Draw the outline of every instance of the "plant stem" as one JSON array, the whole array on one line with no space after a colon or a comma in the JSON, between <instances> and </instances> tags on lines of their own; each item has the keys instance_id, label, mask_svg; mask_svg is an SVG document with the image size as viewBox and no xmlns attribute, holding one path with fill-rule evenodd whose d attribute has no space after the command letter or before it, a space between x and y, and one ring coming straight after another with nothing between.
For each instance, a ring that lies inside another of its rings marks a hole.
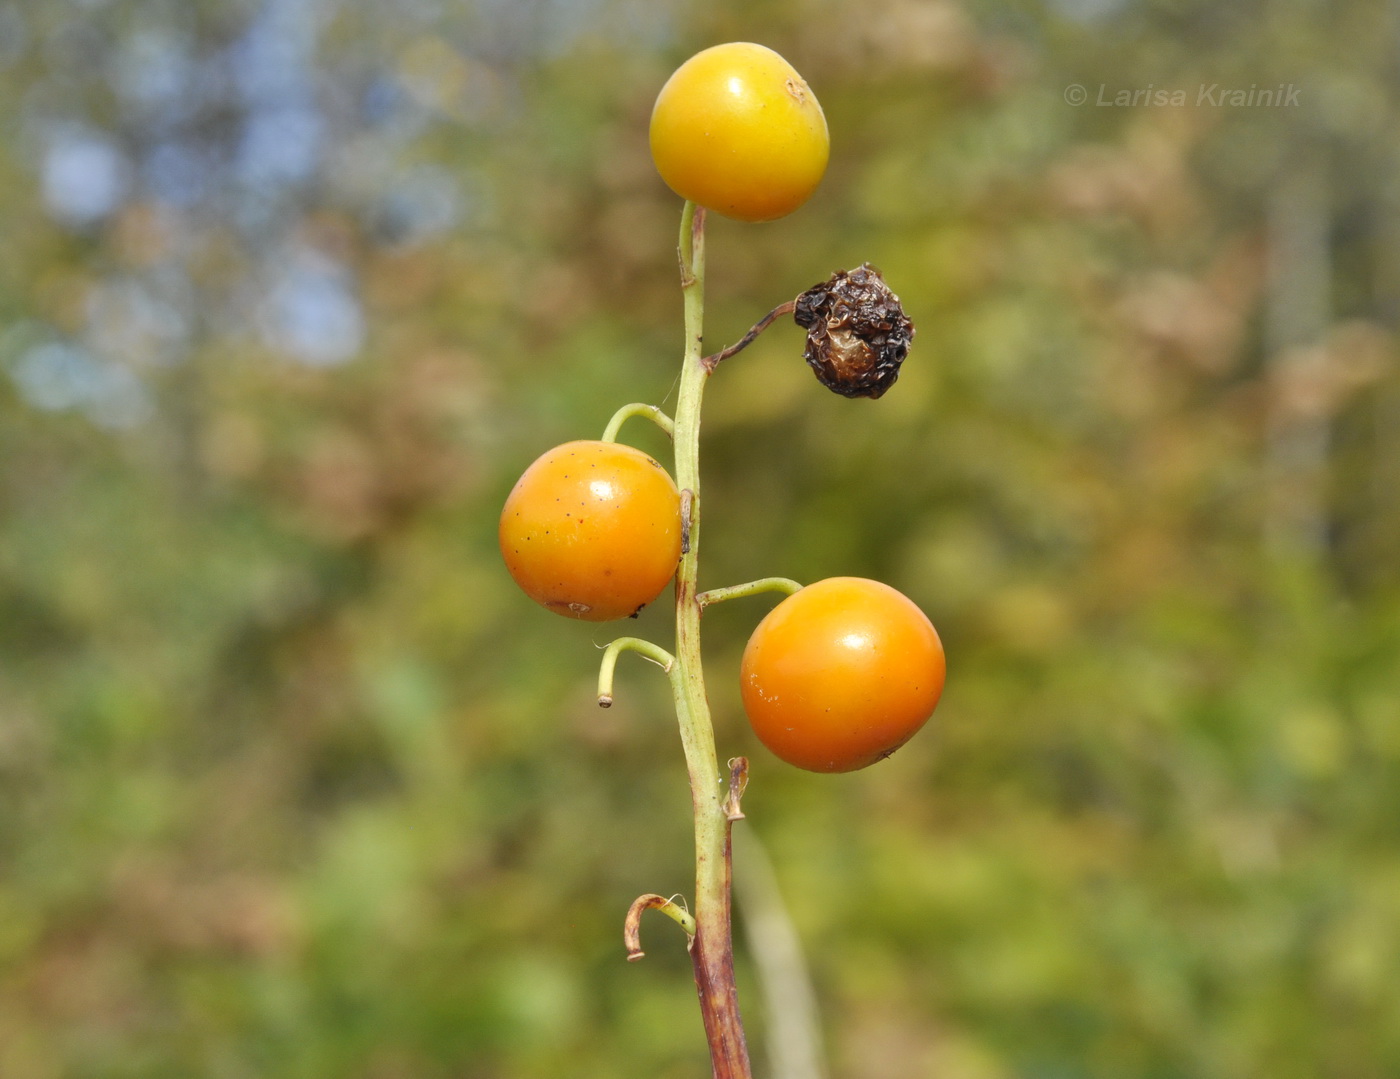
<instances>
[{"instance_id":1,"label":"plant stem","mask_svg":"<svg viewBox=\"0 0 1400 1079\"><path fill-rule=\"evenodd\" d=\"M667 898L656 894L645 894L636 899L627 913L624 930L624 940L628 953L627 957L630 962L639 961L645 954L640 945L640 925L641 917L645 910L656 909L664 913L682 927L689 937L693 937L695 930L695 922L693 916L682 906L674 902L676 897Z\"/></svg>"},{"instance_id":2,"label":"plant stem","mask_svg":"<svg viewBox=\"0 0 1400 1079\"><path fill-rule=\"evenodd\" d=\"M673 434L677 485L688 494L689 543L681 557L676 578L676 707L692 793L696 850L695 932L690 948L701 1009L711 1053L714 1079L751 1079L751 1071L737 999L732 952L730 819L721 781L703 677L700 642L700 605L697 599L699 537L702 512L698 445L702 394L709 370L702 361L704 265L704 209L687 201L682 215L679 246L685 329L685 345Z\"/></svg>"},{"instance_id":3,"label":"plant stem","mask_svg":"<svg viewBox=\"0 0 1400 1079\"><path fill-rule=\"evenodd\" d=\"M673 675L675 660L672 655L651 642L633 637L623 637L615 640L606 647L600 664L597 701L602 708L612 707L613 699L612 692L615 666L621 651L634 651L661 667L669 675Z\"/></svg>"},{"instance_id":4,"label":"plant stem","mask_svg":"<svg viewBox=\"0 0 1400 1079\"><path fill-rule=\"evenodd\" d=\"M656 406L644 403L631 403L618 409L610 419L601 438L605 442L616 442L622 423L635 416L640 416L650 420L669 436L673 434L673 420Z\"/></svg>"},{"instance_id":5,"label":"plant stem","mask_svg":"<svg viewBox=\"0 0 1400 1079\"><path fill-rule=\"evenodd\" d=\"M709 372L713 372L719 363L741 351L754 341L771 323L781 316L793 313L797 300L791 300L777 306L755 324L738 342L723 349L719 352L706 357L701 361Z\"/></svg>"},{"instance_id":6,"label":"plant stem","mask_svg":"<svg viewBox=\"0 0 1400 1079\"><path fill-rule=\"evenodd\" d=\"M787 595L792 595L803 588L800 583L791 579L782 577L768 577L742 584L707 590L697 596L697 601L702 608L732 599L748 597L771 591L781 592Z\"/></svg>"}]
</instances>

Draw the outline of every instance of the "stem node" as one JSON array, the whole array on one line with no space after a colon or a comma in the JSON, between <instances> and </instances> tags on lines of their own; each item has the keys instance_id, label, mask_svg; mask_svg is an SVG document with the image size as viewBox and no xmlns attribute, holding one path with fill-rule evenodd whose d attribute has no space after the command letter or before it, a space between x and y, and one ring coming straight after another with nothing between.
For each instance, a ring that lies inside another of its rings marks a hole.
<instances>
[{"instance_id":1,"label":"stem node","mask_svg":"<svg viewBox=\"0 0 1400 1079\"><path fill-rule=\"evenodd\" d=\"M746 757L733 758L728 762L730 769L730 777L727 798L725 804L726 818L729 823L745 818L740 806L741 799L748 783L748 762Z\"/></svg>"},{"instance_id":2,"label":"stem node","mask_svg":"<svg viewBox=\"0 0 1400 1079\"><path fill-rule=\"evenodd\" d=\"M691 547L691 538L693 521L694 499L694 493L691 489L687 488L680 492L681 534L681 552L682 556L689 554Z\"/></svg>"}]
</instances>

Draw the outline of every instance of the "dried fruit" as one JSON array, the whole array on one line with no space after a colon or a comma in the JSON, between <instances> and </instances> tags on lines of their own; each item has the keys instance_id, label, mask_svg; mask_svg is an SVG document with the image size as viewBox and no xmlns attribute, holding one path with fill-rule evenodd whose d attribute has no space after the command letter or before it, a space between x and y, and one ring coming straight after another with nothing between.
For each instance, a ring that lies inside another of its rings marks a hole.
<instances>
[{"instance_id":1,"label":"dried fruit","mask_svg":"<svg viewBox=\"0 0 1400 1079\"><path fill-rule=\"evenodd\" d=\"M794 321L808 332L804 357L821 383L832 391L848 397L880 397L895 383L915 332L913 323L904 313L898 297L890 290L877 269L866 263L851 271L838 271L830 279L802 293L795 301Z\"/></svg>"}]
</instances>

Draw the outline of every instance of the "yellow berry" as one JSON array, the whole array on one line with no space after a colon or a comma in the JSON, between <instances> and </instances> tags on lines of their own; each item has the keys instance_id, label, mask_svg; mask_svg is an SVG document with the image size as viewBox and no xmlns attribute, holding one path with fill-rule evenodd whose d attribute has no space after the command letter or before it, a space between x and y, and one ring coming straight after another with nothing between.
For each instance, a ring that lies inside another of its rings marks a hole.
<instances>
[{"instance_id":1,"label":"yellow berry","mask_svg":"<svg viewBox=\"0 0 1400 1079\"><path fill-rule=\"evenodd\" d=\"M728 217L751 222L769 221L790 214L812 195L824 173L829 153L829 134L821 106L803 78L782 56L765 46L741 42L714 46L691 57L667 80L656 101L650 122L650 143L654 162L664 181L681 197Z\"/></svg>"}]
</instances>

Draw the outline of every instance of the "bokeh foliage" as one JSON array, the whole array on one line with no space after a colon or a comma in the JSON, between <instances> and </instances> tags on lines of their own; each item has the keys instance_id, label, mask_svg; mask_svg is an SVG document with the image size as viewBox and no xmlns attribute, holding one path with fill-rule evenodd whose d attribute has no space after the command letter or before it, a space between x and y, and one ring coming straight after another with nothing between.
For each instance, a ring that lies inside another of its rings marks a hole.
<instances>
[{"instance_id":1,"label":"bokeh foliage","mask_svg":"<svg viewBox=\"0 0 1400 1079\"><path fill-rule=\"evenodd\" d=\"M652 173L644 137L651 98L675 62L719 39L759 39L791 58L827 107L834 163L819 195L793 218L761 227L712 222L709 338L716 347L836 267L879 264L920 328L905 375L877 404L827 395L801 363L798 331L779 325L713 379L705 421L706 585L768 576L878 575L914 597L939 625L950 655L950 686L931 728L888 762L851 777L803 775L768 757L743 727L733 679L759 600L711 609L705 627L721 754L753 758L745 828L761 838L808 953L835 1077L908 1079L1370 1079L1400 1073L1400 394L1400 122L1394 5L1063 0L1052 7L901 0L650 6L615 1L56 2L0 8L0 690L0 1074L9 1077L675 1077L707 1074L687 960L667 924L650 925L646 963L623 963L619 919L636 893L689 888L688 793L663 684L645 665L624 666L612 711L591 704L600 628L557 620L513 591L494 550L495 515L515 475L548 444L597 434L614 406L671 392L680 350L674 200ZM1212 87L1298 86L1296 107L1220 107L1197 98ZM1187 91L1185 106L1100 107L1100 95L1149 87ZM739 956L755 1048L766 1026L751 964ZM666 640L664 611L628 628Z\"/></svg>"}]
</instances>

